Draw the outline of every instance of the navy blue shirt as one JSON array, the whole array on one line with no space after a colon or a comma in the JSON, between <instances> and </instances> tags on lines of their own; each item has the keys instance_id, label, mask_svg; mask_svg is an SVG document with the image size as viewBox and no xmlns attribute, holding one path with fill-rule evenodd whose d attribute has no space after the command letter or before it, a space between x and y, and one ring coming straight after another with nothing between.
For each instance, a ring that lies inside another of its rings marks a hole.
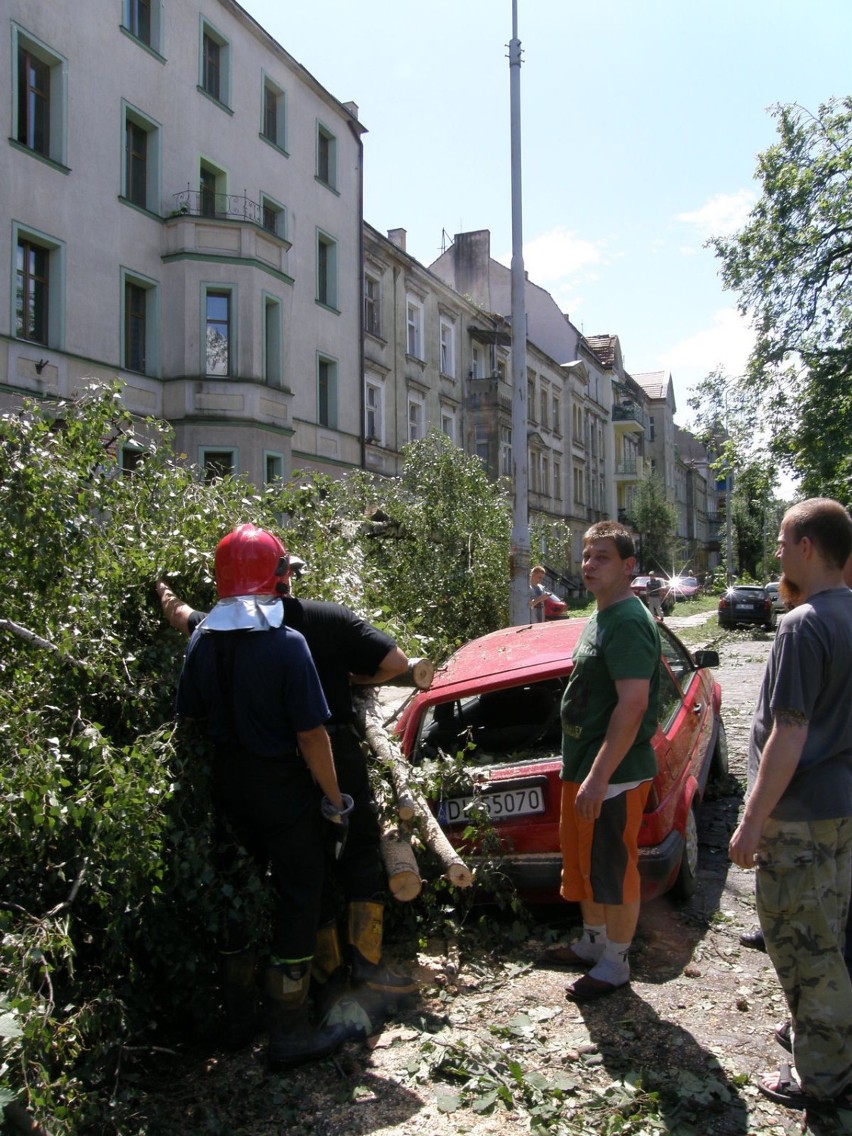
<instances>
[{"instance_id":1,"label":"navy blue shirt","mask_svg":"<svg viewBox=\"0 0 852 1136\"><path fill-rule=\"evenodd\" d=\"M330 714L305 638L292 628L284 627L263 631L195 631L188 646L177 692L176 711L179 716L207 719L208 733L214 744L238 744L248 751L266 757L296 755L298 733L324 725Z\"/></svg>"}]
</instances>

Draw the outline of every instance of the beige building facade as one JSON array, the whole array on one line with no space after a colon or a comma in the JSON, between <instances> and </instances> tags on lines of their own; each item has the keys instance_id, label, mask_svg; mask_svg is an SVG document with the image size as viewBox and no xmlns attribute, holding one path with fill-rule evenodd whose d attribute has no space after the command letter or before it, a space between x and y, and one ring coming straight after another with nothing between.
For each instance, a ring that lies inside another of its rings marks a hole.
<instances>
[{"instance_id":1,"label":"beige building facade","mask_svg":"<svg viewBox=\"0 0 852 1136\"><path fill-rule=\"evenodd\" d=\"M208 471L244 473L259 485L296 467L330 471L359 464L361 440L360 303L363 130L354 105L339 103L233 0L164 3L159 0L84 0L71 6L44 0L9 0L3 7L3 29L14 73L0 89L0 111L6 124L0 262L12 268L0 274L0 398L6 407L26 395L51 399L70 397L85 379L121 380L130 412L165 418L174 425L176 449Z\"/></svg>"}]
</instances>

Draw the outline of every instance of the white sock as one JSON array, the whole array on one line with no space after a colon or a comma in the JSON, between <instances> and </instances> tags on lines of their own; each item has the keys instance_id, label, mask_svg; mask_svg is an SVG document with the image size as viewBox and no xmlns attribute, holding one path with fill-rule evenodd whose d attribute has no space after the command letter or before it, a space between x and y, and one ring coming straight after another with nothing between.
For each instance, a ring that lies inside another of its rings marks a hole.
<instances>
[{"instance_id":1,"label":"white sock","mask_svg":"<svg viewBox=\"0 0 852 1136\"><path fill-rule=\"evenodd\" d=\"M618 943L607 939L603 953L596 965L589 971L590 977L617 985L621 985L630 980L630 968L628 960L628 954L631 943Z\"/></svg>"},{"instance_id":2,"label":"white sock","mask_svg":"<svg viewBox=\"0 0 852 1136\"><path fill-rule=\"evenodd\" d=\"M587 961L595 963L601 959L607 942L606 925L596 926L584 924L583 933L580 939L571 944L571 948L578 957Z\"/></svg>"}]
</instances>

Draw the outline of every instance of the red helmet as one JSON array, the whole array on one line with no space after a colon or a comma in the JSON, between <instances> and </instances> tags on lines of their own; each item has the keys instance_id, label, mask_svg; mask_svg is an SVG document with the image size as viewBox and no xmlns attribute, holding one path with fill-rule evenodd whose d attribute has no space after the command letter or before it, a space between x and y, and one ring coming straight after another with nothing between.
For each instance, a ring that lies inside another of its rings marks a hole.
<instances>
[{"instance_id":1,"label":"red helmet","mask_svg":"<svg viewBox=\"0 0 852 1136\"><path fill-rule=\"evenodd\" d=\"M290 571L289 555L280 540L271 533L250 524L242 524L220 541L215 552L215 574L218 597L222 599L235 596L273 594L286 591L286 581Z\"/></svg>"}]
</instances>

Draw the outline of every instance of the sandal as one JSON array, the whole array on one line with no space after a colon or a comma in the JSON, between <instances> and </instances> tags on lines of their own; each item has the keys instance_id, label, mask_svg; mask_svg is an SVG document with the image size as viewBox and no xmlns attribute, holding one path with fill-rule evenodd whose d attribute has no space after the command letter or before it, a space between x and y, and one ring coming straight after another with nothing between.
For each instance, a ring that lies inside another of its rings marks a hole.
<instances>
[{"instance_id":1,"label":"sandal","mask_svg":"<svg viewBox=\"0 0 852 1136\"><path fill-rule=\"evenodd\" d=\"M758 1089L767 1098L792 1109L805 1109L813 1104L813 1100L801 1087L793 1075L790 1064L784 1062L775 1076L769 1076L758 1081Z\"/></svg>"},{"instance_id":2,"label":"sandal","mask_svg":"<svg viewBox=\"0 0 852 1136\"><path fill-rule=\"evenodd\" d=\"M845 1089L842 1094L834 1098L820 1098L814 1097L803 1089L794 1076L790 1065L784 1062L776 1075L758 1080L758 1089L765 1097L791 1109L809 1109L816 1110L830 1108L838 1108L852 1111L852 1087Z\"/></svg>"},{"instance_id":3,"label":"sandal","mask_svg":"<svg viewBox=\"0 0 852 1136\"><path fill-rule=\"evenodd\" d=\"M774 1035L776 1042L792 1054L792 1021L788 1019L775 1028Z\"/></svg>"}]
</instances>

